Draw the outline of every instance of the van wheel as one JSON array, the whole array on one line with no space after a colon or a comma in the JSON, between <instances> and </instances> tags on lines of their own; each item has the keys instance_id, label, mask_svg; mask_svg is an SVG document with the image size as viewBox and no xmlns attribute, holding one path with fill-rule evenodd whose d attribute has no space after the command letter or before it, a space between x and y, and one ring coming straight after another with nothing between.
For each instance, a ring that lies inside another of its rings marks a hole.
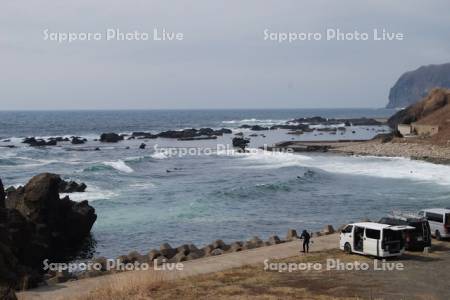
<instances>
[{"instance_id":1,"label":"van wheel","mask_svg":"<svg viewBox=\"0 0 450 300\"><path fill-rule=\"evenodd\" d=\"M348 254L351 254L352 252L351 247L349 243L346 243L344 246L344 252Z\"/></svg>"},{"instance_id":2,"label":"van wheel","mask_svg":"<svg viewBox=\"0 0 450 300\"><path fill-rule=\"evenodd\" d=\"M442 239L441 235L440 234L439 230L436 230L435 235L436 240L441 241Z\"/></svg>"}]
</instances>

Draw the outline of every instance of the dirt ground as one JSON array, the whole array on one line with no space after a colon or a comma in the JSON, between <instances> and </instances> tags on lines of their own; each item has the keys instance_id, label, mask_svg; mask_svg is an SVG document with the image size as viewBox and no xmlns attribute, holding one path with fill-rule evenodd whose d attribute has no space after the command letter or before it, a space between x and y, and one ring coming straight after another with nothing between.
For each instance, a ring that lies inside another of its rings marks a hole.
<instances>
[{"instance_id":1,"label":"dirt ground","mask_svg":"<svg viewBox=\"0 0 450 300\"><path fill-rule=\"evenodd\" d=\"M264 263L256 265L246 266L225 271L191 277L168 282L154 283L142 289L137 289L133 292L120 295L109 292L108 295L96 293L85 299L230 299L450 299L450 242L435 242L433 253L428 254L409 252L401 258L386 260L387 264L402 263L405 270L388 271L374 270L374 260L369 257L345 254L339 250L331 250L279 260L270 260L270 262L289 263L302 263L321 264L324 268L319 271L305 271L283 272L264 270ZM326 259L339 259L341 263L366 263L371 267L366 271L346 271L326 270ZM379 268L383 261L377 261Z\"/></svg>"}]
</instances>

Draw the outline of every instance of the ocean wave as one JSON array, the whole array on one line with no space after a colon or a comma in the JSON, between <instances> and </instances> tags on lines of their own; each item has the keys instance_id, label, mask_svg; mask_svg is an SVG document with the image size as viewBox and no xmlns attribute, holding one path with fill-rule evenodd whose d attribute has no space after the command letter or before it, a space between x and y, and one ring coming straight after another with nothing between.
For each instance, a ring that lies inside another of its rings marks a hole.
<instances>
[{"instance_id":1,"label":"ocean wave","mask_svg":"<svg viewBox=\"0 0 450 300\"><path fill-rule=\"evenodd\" d=\"M168 158L167 154L166 154L162 152L157 152L151 155L151 157L155 159L164 159Z\"/></svg>"},{"instance_id":2,"label":"ocean wave","mask_svg":"<svg viewBox=\"0 0 450 300\"><path fill-rule=\"evenodd\" d=\"M0 158L0 166L15 166L19 164L13 159L7 158L6 158Z\"/></svg>"},{"instance_id":3,"label":"ocean wave","mask_svg":"<svg viewBox=\"0 0 450 300\"><path fill-rule=\"evenodd\" d=\"M267 169L288 167L295 166L303 166L305 161L311 160L312 158L308 156L281 152L274 152L253 148L248 148L246 153L242 153L238 151L232 150L228 150L218 151L217 154L223 156L228 156L241 157L246 164L241 167L248 168L267 168Z\"/></svg>"},{"instance_id":4,"label":"ocean wave","mask_svg":"<svg viewBox=\"0 0 450 300\"><path fill-rule=\"evenodd\" d=\"M142 183L137 183L131 184L128 186L135 188L144 189L156 187L154 186L156 185L150 182L144 182Z\"/></svg>"},{"instance_id":5,"label":"ocean wave","mask_svg":"<svg viewBox=\"0 0 450 300\"><path fill-rule=\"evenodd\" d=\"M422 182L432 182L441 185L450 185L450 166L430 163L422 161L412 160L408 158L357 156L351 157L335 157L315 159L309 166L318 168L328 172L353 175L363 175L383 178L402 179L407 179Z\"/></svg>"},{"instance_id":6,"label":"ocean wave","mask_svg":"<svg viewBox=\"0 0 450 300\"><path fill-rule=\"evenodd\" d=\"M74 201L79 202L86 200L91 201L103 200L107 200L112 198L118 195L117 193L110 191L101 190L101 189L95 187L89 186L85 192L63 194L59 194L61 198L67 196L69 196L70 199Z\"/></svg>"},{"instance_id":7,"label":"ocean wave","mask_svg":"<svg viewBox=\"0 0 450 300\"><path fill-rule=\"evenodd\" d=\"M264 119L260 119L252 118L250 119L234 120L230 120L222 121L223 124L239 124L239 125L243 124L254 125L275 125L284 124L289 120L282 120Z\"/></svg>"},{"instance_id":8,"label":"ocean wave","mask_svg":"<svg viewBox=\"0 0 450 300\"><path fill-rule=\"evenodd\" d=\"M122 160L117 160L119 161L115 161L103 162L104 165L109 166L121 172L127 173L131 173L135 171L130 167Z\"/></svg>"},{"instance_id":9,"label":"ocean wave","mask_svg":"<svg viewBox=\"0 0 450 300\"><path fill-rule=\"evenodd\" d=\"M12 156L8 158L0 158L0 166L8 167L13 166L23 168L27 168L38 167L56 163L58 163L61 161L56 160L34 159L26 157Z\"/></svg>"},{"instance_id":10,"label":"ocean wave","mask_svg":"<svg viewBox=\"0 0 450 300\"><path fill-rule=\"evenodd\" d=\"M446 165L435 164L423 161L414 160L407 158L393 157L349 156L327 155L313 155L309 156L291 153L281 152L273 152L256 149L248 149L250 153L242 153L232 150L218 152L217 155L232 156L241 158L243 163L239 168L279 168L296 166L322 170L326 172L340 174L369 176L383 178L402 179L413 180L419 182L430 182L442 185L450 185L450 166Z\"/></svg>"},{"instance_id":11,"label":"ocean wave","mask_svg":"<svg viewBox=\"0 0 450 300\"><path fill-rule=\"evenodd\" d=\"M122 160L117 160L119 161L113 161L99 162L95 164L83 169L82 172L94 172L106 170L114 170L125 173L131 173L135 171L130 167Z\"/></svg>"}]
</instances>

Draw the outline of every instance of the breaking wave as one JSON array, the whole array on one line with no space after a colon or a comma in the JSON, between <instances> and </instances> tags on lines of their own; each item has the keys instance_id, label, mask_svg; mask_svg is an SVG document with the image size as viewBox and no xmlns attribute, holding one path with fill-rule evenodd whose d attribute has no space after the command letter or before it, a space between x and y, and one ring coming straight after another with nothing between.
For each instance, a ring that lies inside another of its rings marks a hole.
<instances>
[{"instance_id":1,"label":"breaking wave","mask_svg":"<svg viewBox=\"0 0 450 300\"><path fill-rule=\"evenodd\" d=\"M104 165L109 166L113 168L118 171L126 173L131 173L135 171L130 167L122 160L117 160L119 161L103 162Z\"/></svg>"},{"instance_id":2,"label":"breaking wave","mask_svg":"<svg viewBox=\"0 0 450 300\"><path fill-rule=\"evenodd\" d=\"M404 158L360 156L320 155L303 155L281 152L271 152L262 150L250 149L249 153L241 153L233 151L222 152L218 152L218 155L225 155L239 157L243 160L240 167L247 168L278 168L294 166L319 169L331 173L368 176L384 178L401 179L406 179L421 182L430 182L442 185L450 185L450 166L436 164Z\"/></svg>"},{"instance_id":3,"label":"breaking wave","mask_svg":"<svg viewBox=\"0 0 450 300\"><path fill-rule=\"evenodd\" d=\"M241 125L245 124L252 125L264 125L268 126L273 125L285 124L288 120L282 120L266 119L262 119L250 118L252 119L232 120L222 121L223 124L232 124Z\"/></svg>"}]
</instances>

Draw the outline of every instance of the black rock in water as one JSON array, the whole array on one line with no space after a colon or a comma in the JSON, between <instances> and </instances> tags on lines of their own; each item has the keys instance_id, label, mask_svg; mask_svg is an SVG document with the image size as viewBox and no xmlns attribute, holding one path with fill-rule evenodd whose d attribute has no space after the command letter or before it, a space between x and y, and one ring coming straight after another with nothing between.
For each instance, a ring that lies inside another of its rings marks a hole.
<instances>
[{"instance_id":1,"label":"black rock in water","mask_svg":"<svg viewBox=\"0 0 450 300\"><path fill-rule=\"evenodd\" d=\"M3 286L27 288L36 286L42 278L42 261L47 258L51 261L59 260L70 255L71 251L76 251L90 235L90 231L97 218L94 208L85 201L79 203L71 200L67 197L60 199L59 190L62 179L56 174L44 173L34 177L23 187L9 190L5 200L5 207L0 207L0 293L4 292ZM0 186L0 200L4 198L3 186Z\"/></svg>"},{"instance_id":2,"label":"black rock in water","mask_svg":"<svg viewBox=\"0 0 450 300\"><path fill-rule=\"evenodd\" d=\"M216 130L209 128L203 128L199 129L191 128L193 129L176 130L172 130L160 132L157 137L168 138L174 138L182 140L190 140L193 138L200 137L205 136L203 137L221 136L224 134L229 134L233 132L229 129L224 128L217 130Z\"/></svg>"},{"instance_id":3,"label":"black rock in water","mask_svg":"<svg viewBox=\"0 0 450 300\"><path fill-rule=\"evenodd\" d=\"M234 137L232 140L233 147L239 148L243 150L245 150L246 146L249 144L250 140L240 137Z\"/></svg>"},{"instance_id":4,"label":"black rock in water","mask_svg":"<svg viewBox=\"0 0 450 300\"><path fill-rule=\"evenodd\" d=\"M61 180L60 184L59 185L59 193L68 193L81 192L85 192L85 191L87 187L85 183L82 183L78 184L77 182L73 181L69 181Z\"/></svg>"},{"instance_id":5,"label":"black rock in water","mask_svg":"<svg viewBox=\"0 0 450 300\"><path fill-rule=\"evenodd\" d=\"M57 141L56 140L52 140L46 141L42 139L37 139L34 137L28 137L23 140L22 143L28 144L29 146L36 147L49 146L53 146L57 145Z\"/></svg>"},{"instance_id":6,"label":"black rock in water","mask_svg":"<svg viewBox=\"0 0 450 300\"><path fill-rule=\"evenodd\" d=\"M116 143L123 140L124 138L124 137L115 133L103 133L100 137L100 141L106 143Z\"/></svg>"},{"instance_id":7,"label":"black rock in water","mask_svg":"<svg viewBox=\"0 0 450 300\"><path fill-rule=\"evenodd\" d=\"M88 139L86 139L79 137L74 137L76 136L72 137L71 143L74 144L83 144L88 141L86 140Z\"/></svg>"}]
</instances>

